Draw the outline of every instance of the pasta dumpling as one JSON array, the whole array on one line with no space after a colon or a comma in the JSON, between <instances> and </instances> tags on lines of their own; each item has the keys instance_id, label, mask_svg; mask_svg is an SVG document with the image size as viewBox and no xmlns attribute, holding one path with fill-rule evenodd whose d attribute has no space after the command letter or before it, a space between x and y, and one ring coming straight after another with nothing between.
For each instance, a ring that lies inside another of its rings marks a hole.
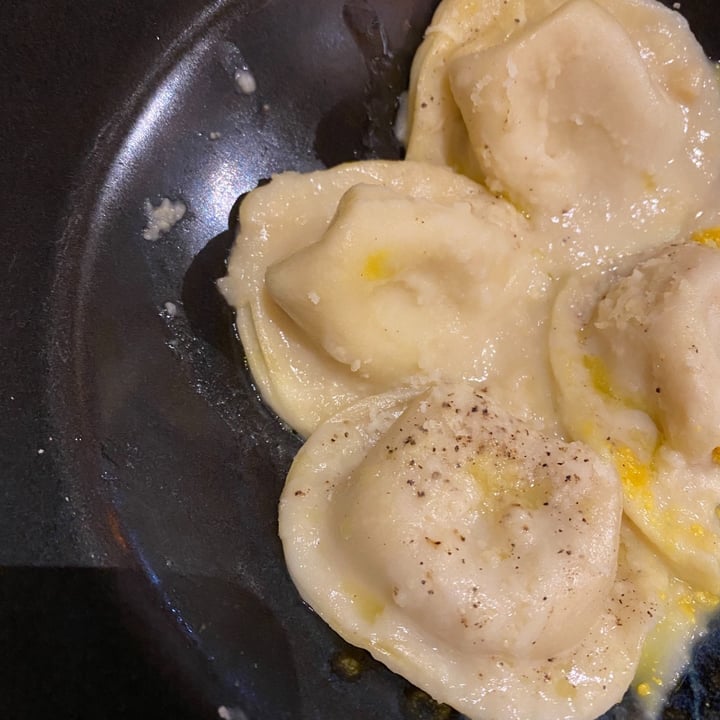
<instances>
[{"instance_id":1,"label":"pasta dumpling","mask_svg":"<svg viewBox=\"0 0 720 720\"><path fill-rule=\"evenodd\" d=\"M615 464L623 484L625 513L671 561L678 575L703 590L720 595L720 524L716 510L720 505L720 468L715 448L718 443L718 406L711 379L720 372L714 339L717 333L715 286L720 268L720 251L691 242L672 247L642 261L612 281L592 282L576 278L557 296L551 336L551 358L558 385L559 409L570 434L583 439Z\"/></svg>"},{"instance_id":2,"label":"pasta dumpling","mask_svg":"<svg viewBox=\"0 0 720 720\"><path fill-rule=\"evenodd\" d=\"M669 97L647 69L633 41L613 15L592 0L570 0L538 24L530 24L502 44L476 51L469 50L448 63L450 85L468 131L470 144L483 169L484 180L492 190L508 195L531 213L539 211L549 216L563 215L578 205L579 199L616 212L628 197L641 207L643 196L651 197L666 168L680 154L685 135L683 109Z\"/></svg>"},{"instance_id":3,"label":"pasta dumpling","mask_svg":"<svg viewBox=\"0 0 720 720\"><path fill-rule=\"evenodd\" d=\"M463 0L447 0L440 7L415 58L411 83L408 158L449 164L508 197L540 227L563 226L574 241L566 250L574 255L575 266L601 262L610 255L635 252L673 240L710 197L719 172L714 158L720 122L715 74L680 16L652 0L571 0L565 3L555 0L468 3Z\"/></svg>"},{"instance_id":4,"label":"pasta dumpling","mask_svg":"<svg viewBox=\"0 0 720 720\"><path fill-rule=\"evenodd\" d=\"M429 377L486 381L496 384L514 412L552 424L554 413L550 396L550 370L544 350L552 281L541 249L529 235L525 219L508 203L495 197L474 182L443 168L421 163L369 161L304 175L283 174L250 195L241 205L240 234L221 289L238 311L237 324L254 378L268 403L298 431L307 436L320 421L361 397L400 385L426 382Z\"/></svg>"},{"instance_id":5,"label":"pasta dumpling","mask_svg":"<svg viewBox=\"0 0 720 720\"><path fill-rule=\"evenodd\" d=\"M345 638L368 649L391 668L472 717L594 718L622 697L637 665L642 641L652 624L667 578L649 551L621 542L621 488L614 470L582 443L566 443L546 436L501 409L479 384L438 384L415 395L397 392L368 399L321 425L297 455L280 502L280 532L288 568L303 597Z\"/></svg>"},{"instance_id":6,"label":"pasta dumpling","mask_svg":"<svg viewBox=\"0 0 720 720\"><path fill-rule=\"evenodd\" d=\"M365 376L389 386L400 384L421 373L438 372L444 375L467 375L486 379L490 370L483 366L483 358L501 333L512 306L529 294L542 299L548 284L547 276L534 266L517 231L523 224L510 207L481 197L472 202L444 202L408 196L383 186L357 185L345 193L331 222L320 239L267 269L267 289L273 299L331 356ZM502 326L495 319L503 314Z\"/></svg>"}]
</instances>

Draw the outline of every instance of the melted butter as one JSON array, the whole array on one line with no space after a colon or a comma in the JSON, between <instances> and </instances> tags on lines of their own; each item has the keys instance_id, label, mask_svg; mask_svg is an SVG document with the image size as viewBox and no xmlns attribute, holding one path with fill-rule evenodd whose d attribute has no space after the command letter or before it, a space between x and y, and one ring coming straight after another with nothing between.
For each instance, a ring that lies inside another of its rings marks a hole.
<instances>
[{"instance_id":1,"label":"melted butter","mask_svg":"<svg viewBox=\"0 0 720 720\"><path fill-rule=\"evenodd\" d=\"M645 172L643 175L643 180L645 191L649 194L655 194L658 190L658 186L656 178L649 172Z\"/></svg>"},{"instance_id":2,"label":"melted butter","mask_svg":"<svg viewBox=\"0 0 720 720\"><path fill-rule=\"evenodd\" d=\"M653 493L653 486L657 471L654 459L649 462L643 462L638 458L633 449L627 446L612 446L609 451L621 481L625 498L640 508L647 523L657 532L658 538L662 538L661 546L672 548L679 553L684 552L684 548L691 547L709 554L714 553L716 546L716 535L708 531L707 527L698 522L691 522L677 509L672 507L662 510L657 507Z\"/></svg>"},{"instance_id":3,"label":"melted butter","mask_svg":"<svg viewBox=\"0 0 720 720\"><path fill-rule=\"evenodd\" d=\"M654 503L650 487L651 481L654 474L650 464L641 462L631 447L623 446L613 446L611 450L611 455L622 484L625 495L631 500L640 501L645 512L648 513L652 511Z\"/></svg>"},{"instance_id":4,"label":"melted butter","mask_svg":"<svg viewBox=\"0 0 720 720\"><path fill-rule=\"evenodd\" d=\"M677 579L673 579L664 600L666 604L662 618L651 632L645 642L633 687L649 714L655 714L664 698L667 687L671 687L677 680L688 658L692 645L702 632L708 617L720 605L720 599L713 594L698 590Z\"/></svg>"},{"instance_id":5,"label":"melted butter","mask_svg":"<svg viewBox=\"0 0 720 720\"><path fill-rule=\"evenodd\" d=\"M389 252L386 250L381 250L367 256L363 269L361 273L362 277L370 281L376 281L389 279L395 274L389 260Z\"/></svg>"},{"instance_id":6,"label":"melted butter","mask_svg":"<svg viewBox=\"0 0 720 720\"><path fill-rule=\"evenodd\" d=\"M573 699L577 696L577 688L563 675L556 680L553 684L553 687L558 696Z\"/></svg>"},{"instance_id":7,"label":"melted butter","mask_svg":"<svg viewBox=\"0 0 720 720\"><path fill-rule=\"evenodd\" d=\"M481 511L491 513L501 508L516 504L528 510L536 510L546 502L548 497L548 489L541 483L530 481L520 464L510 459L478 455L465 465L465 469L472 477L479 491Z\"/></svg>"},{"instance_id":8,"label":"melted butter","mask_svg":"<svg viewBox=\"0 0 720 720\"><path fill-rule=\"evenodd\" d=\"M612 388L608 371L605 365L599 357L592 355L583 355L583 365L589 373L591 382L593 386L598 392L615 400L619 400Z\"/></svg>"},{"instance_id":9,"label":"melted butter","mask_svg":"<svg viewBox=\"0 0 720 720\"><path fill-rule=\"evenodd\" d=\"M365 588L362 588L346 580L342 584L342 593L352 598L353 604L361 618L369 624L374 624L385 608L385 604Z\"/></svg>"},{"instance_id":10,"label":"melted butter","mask_svg":"<svg viewBox=\"0 0 720 720\"><path fill-rule=\"evenodd\" d=\"M594 389L601 395L618 403L623 407L632 410L637 410L642 412L649 416L657 427L659 427L659 421L655 411L637 398L630 398L620 395L613 386L610 374L604 362L600 357L593 355L584 355L582 361L585 368L588 372L590 377L590 381Z\"/></svg>"},{"instance_id":11,"label":"melted butter","mask_svg":"<svg viewBox=\"0 0 720 720\"><path fill-rule=\"evenodd\" d=\"M675 508L670 508L653 518L653 523L661 532L667 546L674 548L680 555L688 546L707 554L712 554L716 551L717 543L717 534L708 531L708 528L696 522L688 522L687 518Z\"/></svg>"},{"instance_id":12,"label":"melted butter","mask_svg":"<svg viewBox=\"0 0 720 720\"><path fill-rule=\"evenodd\" d=\"M715 247L720 247L720 227L713 227L699 230L692 233L691 240L699 244Z\"/></svg>"}]
</instances>

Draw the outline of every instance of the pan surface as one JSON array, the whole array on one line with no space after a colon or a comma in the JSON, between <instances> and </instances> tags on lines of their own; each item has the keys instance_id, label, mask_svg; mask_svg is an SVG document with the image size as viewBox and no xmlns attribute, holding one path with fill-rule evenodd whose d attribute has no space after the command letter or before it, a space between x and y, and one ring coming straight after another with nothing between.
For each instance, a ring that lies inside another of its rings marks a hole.
<instances>
[{"instance_id":1,"label":"pan surface","mask_svg":"<svg viewBox=\"0 0 720 720\"><path fill-rule=\"evenodd\" d=\"M436 0L264 0L223 0L211 4L167 2L167 27L159 25L157 51L142 50L146 65L118 69L117 97L66 196L62 236L58 242L49 312L47 403L51 427L63 469L59 492L70 507L75 540L97 564L131 570L118 578L117 594L133 606L137 631L161 662L173 664L179 690L199 718L225 716L240 720L418 719L458 717L338 638L300 600L286 572L277 535L276 505L286 471L300 443L259 401L242 362L242 351L232 329L232 315L215 291L233 236L238 197L275 172L291 169L305 171L357 158L402 156L392 128L398 94L405 88L411 60ZM720 654L715 631L697 651L693 665L665 711L665 718L720 718ZM681 6L710 55L718 52L720 21L712 1L686 0ZM157 206L163 197L185 203L185 216L159 240L144 239L146 201ZM116 32L105 40L118 46L117 58L133 55L135 39ZM237 71L251 73L256 86L252 93L237 83ZM616 719L633 716L630 705L610 711Z\"/></svg>"}]
</instances>

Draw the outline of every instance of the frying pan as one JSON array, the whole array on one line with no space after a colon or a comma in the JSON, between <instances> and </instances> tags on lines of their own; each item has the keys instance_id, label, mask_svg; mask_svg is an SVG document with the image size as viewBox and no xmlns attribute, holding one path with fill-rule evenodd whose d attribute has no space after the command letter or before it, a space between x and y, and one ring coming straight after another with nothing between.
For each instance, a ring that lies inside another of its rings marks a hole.
<instances>
[{"instance_id":1,"label":"frying pan","mask_svg":"<svg viewBox=\"0 0 720 720\"><path fill-rule=\"evenodd\" d=\"M5 265L0 318L2 356L0 436L3 464L0 551L4 566L112 569L106 588L109 601L122 606L121 621L179 698L174 716L244 720L431 719L458 717L341 640L300 600L285 570L277 534L276 507L285 474L301 442L259 400L245 368L231 313L215 291L233 237L238 198L278 170L306 171L358 158L403 156L392 129L398 95L406 85L412 56L437 0L217 0L158 0L152 3L81 0L70 5L57 2L4 3L0 10L3 105L1 186L5 209L2 236ZM714 624L664 711L666 719L720 717L720 637ZM185 202L187 214L167 235L156 241L143 239L144 203L165 197ZM718 13L712 0L683 0L682 9L710 56L720 54ZM235 72L250 69L258 88L248 95L237 86ZM636 712L628 700L608 717L631 718Z\"/></svg>"}]
</instances>

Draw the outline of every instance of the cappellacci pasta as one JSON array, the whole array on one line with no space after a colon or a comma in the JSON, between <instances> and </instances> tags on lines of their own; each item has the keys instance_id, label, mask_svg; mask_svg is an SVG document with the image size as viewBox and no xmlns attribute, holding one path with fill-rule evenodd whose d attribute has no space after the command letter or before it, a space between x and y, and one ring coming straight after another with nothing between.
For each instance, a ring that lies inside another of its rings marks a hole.
<instances>
[{"instance_id":1,"label":"cappellacci pasta","mask_svg":"<svg viewBox=\"0 0 720 720\"><path fill-rule=\"evenodd\" d=\"M414 60L409 91L409 134L405 161L362 161L308 174L282 173L243 200L239 231L220 289L237 311L237 326L254 380L264 399L288 425L307 438L291 469L280 501L279 528L289 572L303 598L343 637L473 720L593 720L623 698L628 688L651 714L677 678L720 597L720 422L717 285L720 280L718 177L720 169L720 96L716 74L681 16L652 0L442 0Z\"/></svg>"}]
</instances>

